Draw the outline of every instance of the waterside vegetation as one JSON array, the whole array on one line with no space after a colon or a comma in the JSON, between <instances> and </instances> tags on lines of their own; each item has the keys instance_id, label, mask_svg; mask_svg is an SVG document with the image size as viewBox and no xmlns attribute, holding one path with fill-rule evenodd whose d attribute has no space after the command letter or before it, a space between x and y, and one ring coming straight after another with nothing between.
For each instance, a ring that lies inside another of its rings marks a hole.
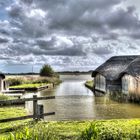
<instances>
[{"instance_id":1,"label":"waterside vegetation","mask_svg":"<svg viewBox=\"0 0 140 140\"><path fill-rule=\"evenodd\" d=\"M86 81L85 84L86 87L93 91L93 88L94 84L93 80L88 80L90 81Z\"/></svg>"}]
</instances>

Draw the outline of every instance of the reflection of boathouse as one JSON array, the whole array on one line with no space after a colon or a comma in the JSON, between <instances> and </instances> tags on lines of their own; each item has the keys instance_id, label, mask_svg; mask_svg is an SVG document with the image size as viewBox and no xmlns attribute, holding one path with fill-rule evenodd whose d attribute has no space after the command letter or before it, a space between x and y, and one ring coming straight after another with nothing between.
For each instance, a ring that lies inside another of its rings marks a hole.
<instances>
[{"instance_id":1,"label":"reflection of boathouse","mask_svg":"<svg viewBox=\"0 0 140 140\"><path fill-rule=\"evenodd\" d=\"M112 93L118 91L116 92L122 93L126 95L130 95L128 96L134 98L140 97L140 56L116 56L112 57L100 66L92 73L92 77L94 77L94 91L96 92L100 91L99 92L105 93L112 92Z\"/></svg>"},{"instance_id":2,"label":"reflection of boathouse","mask_svg":"<svg viewBox=\"0 0 140 140\"><path fill-rule=\"evenodd\" d=\"M1 73L0 74L0 92L4 90L6 90L6 86L5 75Z\"/></svg>"}]
</instances>

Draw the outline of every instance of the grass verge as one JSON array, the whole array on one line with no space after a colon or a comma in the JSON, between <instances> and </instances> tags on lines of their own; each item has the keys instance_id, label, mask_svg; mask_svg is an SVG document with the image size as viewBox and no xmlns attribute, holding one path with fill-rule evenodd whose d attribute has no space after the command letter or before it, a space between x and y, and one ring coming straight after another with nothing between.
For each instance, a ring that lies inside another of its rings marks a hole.
<instances>
[{"instance_id":1,"label":"grass verge","mask_svg":"<svg viewBox=\"0 0 140 140\"><path fill-rule=\"evenodd\" d=\"M34 124L27 125L21 129L17 130L13 133L9 133L7 136L3 136L4 140L17 140L15 139L22 140L71 140L135 140L133 139L138 140L140 139L140 119L133 119L129 120L112 120L100 121L102 120L94 121L70 121L50 122L46 122L42 121Z\"/></svg>"},{"instance_id":2,"label":"grass verge","mask_svg":"<svg viewBox=\"0 0 140 140\"><path fill-rule=\"evenodd\" d=\"M13 97L11 97L0 93L0 100L5 100L16 99Z\"/></svg>"},{"instance_id":3,"label":"grass verge","mask_svg":"<svg viewBox=\"0 0 140 140\"><path fill-rule=\"evenodd\" d=\"M16 89L21 88L19 89L24 88L22 89L27 88L39 88L40 86L44 86L48 84L46 83L37 83L35 84L24 84L15 86L11 86L8 88L18 88Z\"/></svg>"},{"instance_id":4,"label":"grass verge","mask_svg":"<svg viewBox=\"0 0 140 140\"><path fill-rule=\"evenodd\" d=\"M93 90L94 83L92 79L91 81L87 81L85 82L85 86L90 89Z\"/></svg>"},{"instance_id":5,"label":"grass verge","mask_svg":"<svg viewBox=\"0 0 140 140\"><path fill-rule=\"evenodd\" d=\"M22 107L0 107L0 121L1 119L12 118L16 117L25 116L27 114L26 110ZM22 125L24 125L24 123L29 121L30 120L26 120L22 121L18 121L12 122L0 123L0 139L2 134L3 135L4 132L6 132L14 130L18 127Z\"/></svg>"}]
</instances>

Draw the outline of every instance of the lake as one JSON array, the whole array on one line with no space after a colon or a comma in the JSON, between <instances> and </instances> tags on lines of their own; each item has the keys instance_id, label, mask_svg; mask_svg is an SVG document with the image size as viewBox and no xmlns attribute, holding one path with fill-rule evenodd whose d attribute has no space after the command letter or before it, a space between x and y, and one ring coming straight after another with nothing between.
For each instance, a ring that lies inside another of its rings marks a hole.
<instances>
[{"instance_id":1,"label":"lake","mask_svg":"<svg viewBox=\"0 0 140 140\"><path fill-rule=\"evenodd\" d=\"M102 119L112 119L133 118L140 118L140 105L127 103L120 103L113 101L108 98L108 96L100 97L95 97L93 93L88 89L84 86L85 81L89 79L92 79L90 75L60 75L60 77L63 82L59 85L54 88L55 89L45 90L37 93L38 96L45 96L52 95L56 96L56 99L50 100L43 100L38 102L39 104L43 104L44 106L45 113L48 112L55 112L56 114L52 116L48 116L44 118L47 120L81 120ZM28 102L26 103L26 107L31 115L32 112L32 102ZM32 97L34 93L29 93L25 95L27 96L25 97Z\"/></svg>"}]
</instances>

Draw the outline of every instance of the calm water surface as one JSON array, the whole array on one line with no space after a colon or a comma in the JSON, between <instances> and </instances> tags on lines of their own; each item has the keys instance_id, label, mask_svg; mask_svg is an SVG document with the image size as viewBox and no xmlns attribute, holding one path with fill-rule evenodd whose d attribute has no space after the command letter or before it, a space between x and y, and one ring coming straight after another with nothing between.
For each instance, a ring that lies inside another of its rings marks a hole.
<instances>
[{"instance_id":1,"label":"calm water surface","mask_svg":"<svg viewBox=\"0 0 140 140\"><path fill-rule=\"evenodd\" d=\"M108 119L129 118L140 118L140 105L125 103L120 103L109 100L108 96L104 97L94 97L94 94L88 89L84 86L84 82L88 79L92 79L90 75L61 75L60 77L63 82L58 86L53 89L49 90L42 91L38 93L38 97L39 96L56 95L56 99L50 100L45 100L39 101L39 104L43 104L45 112L53 112L57 113L53 116L50 116L44 118L47 120L77 120L98 119ZM26 102L26 108L30 111L28 112L32 113L32 102L28 102L27 104ZM34 95L30 93L25 96L29 97Z\"/></svg>"}]
</instances>

